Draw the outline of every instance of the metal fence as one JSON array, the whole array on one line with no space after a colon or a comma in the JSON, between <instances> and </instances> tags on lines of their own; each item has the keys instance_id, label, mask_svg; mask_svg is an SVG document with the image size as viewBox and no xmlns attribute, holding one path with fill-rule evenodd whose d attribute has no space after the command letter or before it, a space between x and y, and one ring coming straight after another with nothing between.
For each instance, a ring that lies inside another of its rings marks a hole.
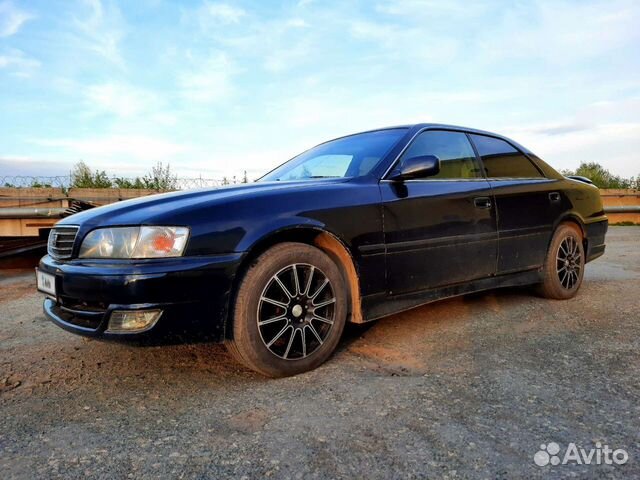
<instances>
[{"instance_id":1,"label":"metal fence","mask_svg":"<svg viewBox=\"0 0 640 480\"><path fill-rule=\"evenodd\" d=\"M68 176L0 176L0 187L30 188L33 187L68 188L72 187L72 178L69 174ZM177 190L187 190L192 189L223 186L223 185L243 183L243 176L233 176L221 178L185 177L176 178L174 184ZM113 187L117 187L115 179L121 180L122 177L110 177ZM123 178L132 182L136 180L135 178Z\"/></svg>"}]
</instances>

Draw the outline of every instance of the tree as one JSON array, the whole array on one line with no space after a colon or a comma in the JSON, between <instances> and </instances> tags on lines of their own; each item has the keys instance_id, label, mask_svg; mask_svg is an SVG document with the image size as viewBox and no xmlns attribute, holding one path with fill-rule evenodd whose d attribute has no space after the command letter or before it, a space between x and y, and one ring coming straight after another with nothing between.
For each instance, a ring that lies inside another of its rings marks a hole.
<instances>
[{"instance_id":1,"label":"tree","mask_svg":"<svg viewBox=\"0 0 640 480\"><path fill-rule=\"evenodd\" d=\"M613 174L596 162L582 162L575 172L568 170L562 171L563 175L576 175L585 177L590 179L597 187L605 189L621 189L638 188L640 178L636 178L632 177L628 179Z\"/></svg>"},{"instance_id":2,"label":"tree","mask_svg":"<svg viewBox=\"0 0 640 480\"><path fill-rule=\"evenodd\" d=\"M168 164L164 167L161 161L154 165L150 174L144 176L142 180L146 188L161 191L168 191L177 190L177 176L172 174L170 168L170 164Z\"/></svg>"},{"instance_id":3,"label":"tree","mask_svg":"<svg viewBox=\"0 0 640 480\"><path fill-rule=\"evenodd\" d=\"M71 188L112 188L112 183L105 171L92 171L84 161L80 161L74 165L71 174Z\"/></svg>"},{"instance_id":4,"label":"tree","mask_svg":"<svg viewBox=\"0 0 640 480\"><path fill-rule=\"evenodd\" d=\"M92 179L93 175L91 170L85 162L81 161L75 164L71 172L71 186L77 188L92 188Z\"/></svg>"},{"instance_id":5,"label":"tree","mask_svg":"<svg viewBox=\"0 0 640 480\"><path fill-rule=\"evenodd\" d=\"M107 175L105 171L99 171L95 170L93 178L94 188L112 188L112 182Z\"/></svg>"}]
</instances>

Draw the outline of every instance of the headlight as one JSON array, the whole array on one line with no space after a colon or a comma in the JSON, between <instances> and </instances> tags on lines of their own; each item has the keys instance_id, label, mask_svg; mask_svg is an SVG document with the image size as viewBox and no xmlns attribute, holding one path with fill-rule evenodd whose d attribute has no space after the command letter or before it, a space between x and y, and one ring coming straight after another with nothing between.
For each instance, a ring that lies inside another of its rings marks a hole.
<instances>
[{"instance_id":1,"label":"headlight","mask_svg":"<svg viewBox=\"0 0 640 480\"><path fill-rule=\"evenodd\" d=\"M102 228L91 231L83 240L79 254L79 258L157 258L182 256L189 234L189 228L182 227L140 226L142 227L124 227Z\"/></svg>"}]
</instances>

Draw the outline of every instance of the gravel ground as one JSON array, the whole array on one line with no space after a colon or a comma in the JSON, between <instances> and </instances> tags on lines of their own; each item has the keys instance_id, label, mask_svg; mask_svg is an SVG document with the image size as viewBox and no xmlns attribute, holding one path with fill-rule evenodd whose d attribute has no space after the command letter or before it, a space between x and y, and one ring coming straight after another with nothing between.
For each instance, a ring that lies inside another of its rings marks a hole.
<instances>
[{"instance_id":1,"label":"gravel ground","mask_svg":"<svg viewBox=\"0 0 640 480\"><path fill-rule=\"evenodd\" d=\"M205 344L153 347L139 347L89 340L69 334L44 320L40 296L34 292L33 270L0 270L0 471L3 478L219 478L223 477L324 478L351 477L364 478L640 478L640 227L611 227L606 255L589 265L581 291L572 301L546 301L523 289L500 290L439 302L376 322L367 329L351 329L330 362L308 374L281 380L267 380L234 364L222 346ZM625 465L535 465L533 455L548 442L558 442L563 451L570 442L589 450L598 442L628 451L629 459Z\"/></svg>"}]
</instances>

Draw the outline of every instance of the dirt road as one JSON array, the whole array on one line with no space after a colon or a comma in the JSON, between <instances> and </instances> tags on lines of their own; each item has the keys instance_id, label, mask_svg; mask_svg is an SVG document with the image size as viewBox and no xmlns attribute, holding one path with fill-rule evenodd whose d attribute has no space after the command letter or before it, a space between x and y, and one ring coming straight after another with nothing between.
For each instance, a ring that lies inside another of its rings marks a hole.
<instances>
[{"instance_id":1,"label":"dirt road","mask_svg":"<svg viewBox=\"0 0 640 480\"><path fill-rule=\"evenodd\" d=\"M436 303L379 321L367 329L350 331L329 363L308 374L281 380L266 380L234 364L220 345L137 347L89 340L69 334L46 321L41 312L41 296L35 293L32 270L0 270L0 470L3 478L206 478L266 476L276 478L528 478L595 477L629 478L640 477L640 227L611 227L606 255L588 265L584 285L576 298L565 302L544 300L523 289L494 291ZM558 442L563 452L571 442L587 450L606 444L629 453L625 465L535 465L533 455L550 442Z\"/></svg>"}]
</instances>

